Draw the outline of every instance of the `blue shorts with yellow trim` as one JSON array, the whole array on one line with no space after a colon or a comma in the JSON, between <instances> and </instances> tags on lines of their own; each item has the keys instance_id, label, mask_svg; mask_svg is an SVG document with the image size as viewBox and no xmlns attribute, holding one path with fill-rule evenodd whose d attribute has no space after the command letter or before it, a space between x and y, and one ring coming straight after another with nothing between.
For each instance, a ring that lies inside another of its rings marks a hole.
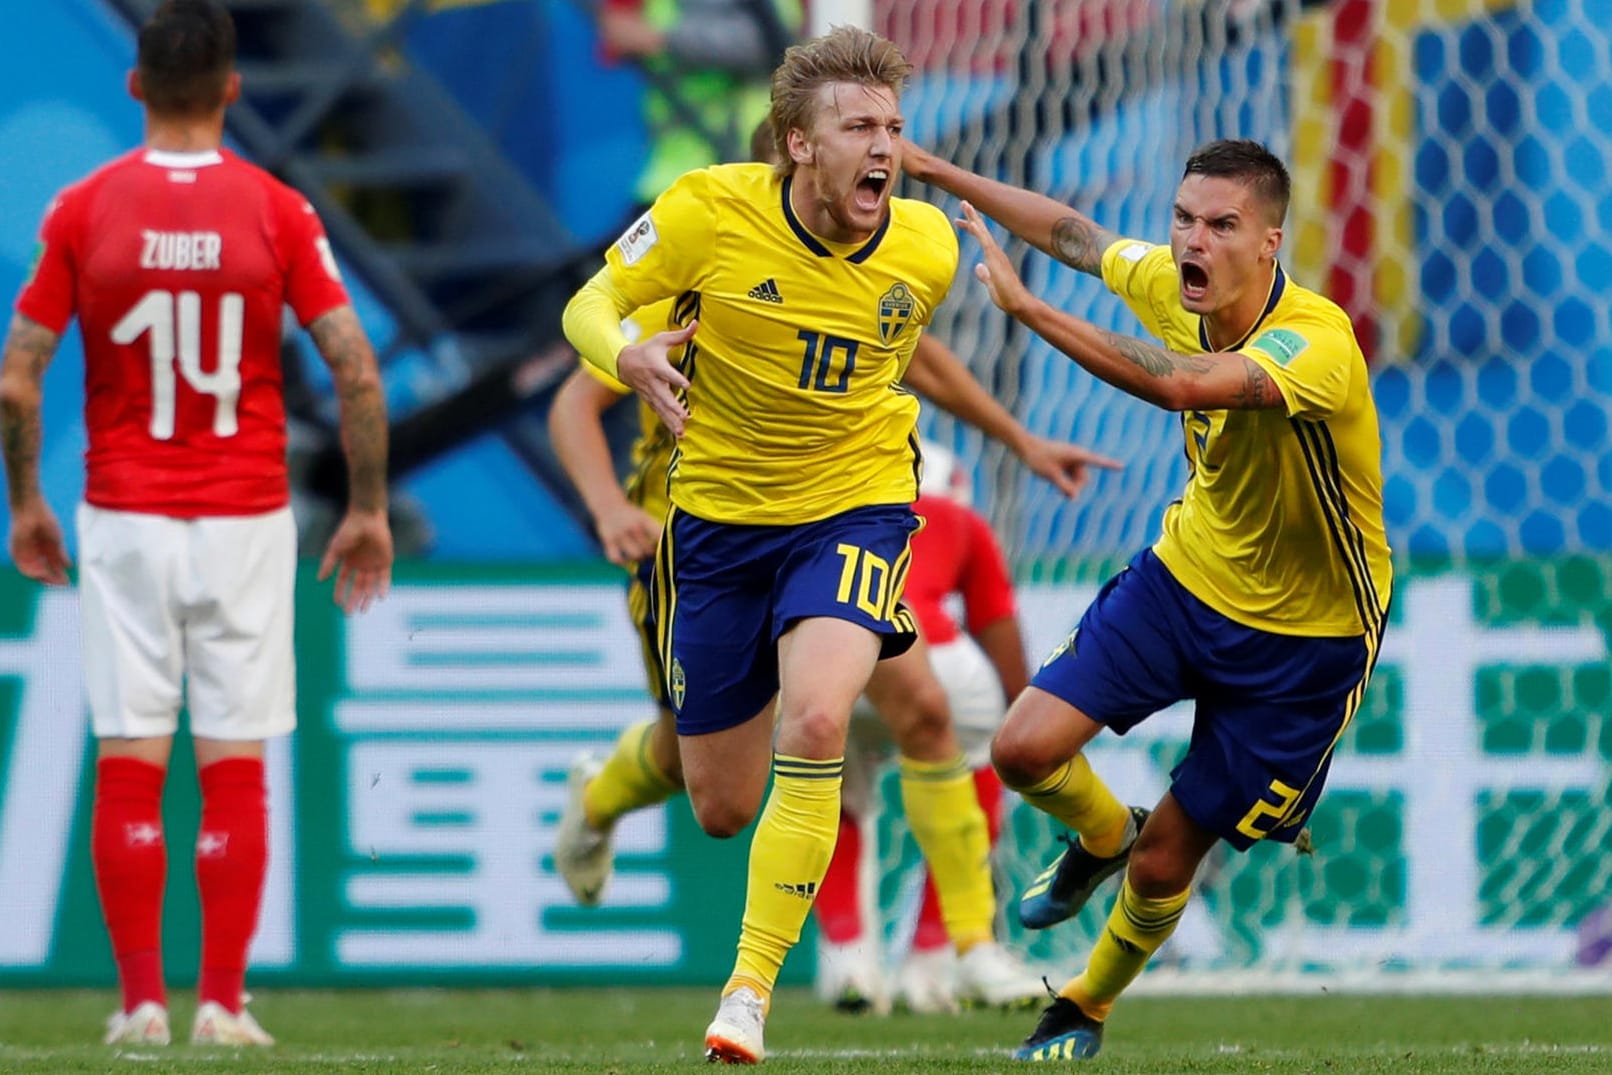
<instances>
[{"instance_id":1,"label":"blue shorts with yellow trim","mask_svg":"<svg viewBox=\"0 0 1612 1075\"><path fill-rule=\"evenodd\" d=\"M639 639L642 660L650 693L659 707L666 710L671 708L662 661L660 655L652 602L654 570L654 557L647 557L635 564L627 594L629 615Z\"/></svg>"},{"instance_id":2,"label":"blue shorts with yellow trim","mask_svg":"<svg viewBox=\"0 0 1612 1075\"><path fill-rule=\"evenodd\" d=\"M1188 752L1172 773L1172 793L1190 818L1243 851L1261 839L1293 842L1321 793L1335 746L1361 701L1377 647L1368 636L1310 637L1276 634L1235 623L1188 592L1148 548L1105 584L1070 636L1031 681L1121 735L1149 716L1183 699L1195 699L1195 717Z\"/></svg>"},{"instance_id":3,"label":"blue shorts with yellow trim","mask_svg":"<svg viewBox=\"0 0 1612 1075\"><path fill-rule=\"evenodd\" d=\"M779 688L776 640L797 621L826 616L858 624L884 637L881 659L905 652L917 637L913 617L899 602L910 558L909 539L920 523L908 505L859 507L816 522L793 526L744 525L709 522L673 508L664 531L655 566L653 610L679 735L703 734L730 728L757 716Z\"/></svg>"}]
</instances>

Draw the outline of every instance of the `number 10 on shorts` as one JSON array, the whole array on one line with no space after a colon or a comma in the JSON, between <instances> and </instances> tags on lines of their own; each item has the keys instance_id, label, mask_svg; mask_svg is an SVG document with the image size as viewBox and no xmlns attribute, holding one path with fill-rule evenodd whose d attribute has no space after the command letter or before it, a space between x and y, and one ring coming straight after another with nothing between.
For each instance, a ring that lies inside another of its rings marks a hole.
<instances>
[{"instance_id":1,"label":"number 10 on shorts","mask_svg":"<svg viewBox=\"0 0 1612 1075\"><path fill-rule=\"evenodd\" d=\"M835 549L843 562L836 599L840 604L854 603L858 609L875 618L883 620L890 618L892 569L889 563L872 552L847 543L839 543Z\"/></svg>"}]
</instances>

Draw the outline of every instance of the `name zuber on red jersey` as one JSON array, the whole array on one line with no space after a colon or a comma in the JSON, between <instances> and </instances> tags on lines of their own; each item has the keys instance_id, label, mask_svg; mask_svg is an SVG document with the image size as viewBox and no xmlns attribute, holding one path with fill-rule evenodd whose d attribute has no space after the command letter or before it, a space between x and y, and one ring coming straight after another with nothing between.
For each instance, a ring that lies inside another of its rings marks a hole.
<instances>
[{"instance_id":1,"label":"name zuber on red jersey","mask_svg":"<svg viewBox=\"0 0 1612 1075\"><path fill-rule=\"evenodd\" d=\"M319 220L304 198L265 172L226 151L183 154L141 150L122 156L61 193L45 217L36 267L17 302L17 312L60 334L76 314L83 335L88 446L85 500L98 507L185 517L263 513L289 502L280 350L283 308L289 305L303 326L349 301Z\"/></svg>"}]
</instances>

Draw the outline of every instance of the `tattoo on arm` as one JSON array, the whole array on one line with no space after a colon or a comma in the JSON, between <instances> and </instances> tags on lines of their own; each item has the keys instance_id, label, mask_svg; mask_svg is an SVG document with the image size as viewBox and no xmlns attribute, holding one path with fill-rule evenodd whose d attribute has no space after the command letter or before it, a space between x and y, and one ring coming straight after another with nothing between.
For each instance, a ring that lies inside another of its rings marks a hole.
<instances>
[{"instance_id":1,"label":"tattoo on arm","mask_svg":"<svg viewBox=\"0 0 1612 1075\"><path fill-rule=\"evenodd\" d=\"M1120 236L1079 215L1070 215L1059 220L1053 227L1051 253L1061 261L1078 270L1094 275L1101 275L1101 262L1104 251Z\"/></svg>"},{"instance_id":2,"label":"tattoo on arm","mask_svg":"<svg viewBox=\"0 0 1612 1075\"><path fill-rule=\"evenodd\" d=\"M1203 373L1212 368L1213 362L1205 356L1182 354L1126 335L1105 331L1102 334L1107 343L1129 362L1151 376L1164 378L1177 373Z\"/></svg>"},{"instance_id":3,"label":"tattoo on arm","mask_svg":"<svg viewBox=\"0 0 1612 1075\"><path fill-rule=\"evenodd\" d=\"M41 401L43 375L60 342L60 335L21 315L14 315L4 347L3 367L0 371L0 451L3 455L11 504L19 504L38 494L38 465L42 440Z\"/></svg>"},{"instance_id":4,"label":"tattoo on arm","mask_svg":"<svg viewBox=\"0 0 1612 1075\"><path fill-rule=\"evenodd\" d=\"M1270 375L1253 359L1245 357L1243 361L1245 377L1244 383L1235 396L1237 409L1264 409L1279 405L1282 401L1282 396Z\"/></svg>"},{"instance_id":5,"label":"tattoo on arm","mask_svg":"<svg viewBox=\"0 0 1612 1075\"><path fill-rule=\"evenodd\" d=\"M308 329L331 372L340 405L341 440L348 466L349 506L369 511L386 508L388 429L384 398L374 354L351 306L342 306L320 317Z\"/></svg>"}]
</instances>

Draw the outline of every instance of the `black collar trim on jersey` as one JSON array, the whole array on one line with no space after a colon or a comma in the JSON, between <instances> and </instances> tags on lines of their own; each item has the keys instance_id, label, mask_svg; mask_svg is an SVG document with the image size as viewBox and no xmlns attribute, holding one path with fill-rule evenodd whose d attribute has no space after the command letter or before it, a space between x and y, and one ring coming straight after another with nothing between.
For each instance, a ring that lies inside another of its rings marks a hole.
<instances>
[{"instance_id":1,"label":"black collar trim on jersey","mask_svg":"<svg viewBox=\"0 0 1612 1075\"><path fill-rule=\"evenodd\" d=\"M1275 269L1269 295L1263 310L1255 322L1236 343L1220 350L1227 352L1240 350L1253 337L1265 320L1275 308L1284 294L1286 283L1286 277L1281 265L1277 262ZM1198 333L1201 346L1206 353L1215 351L1208 337L1205 320L1200 316L1198 324Z\"/></svg>"},{"instance_id":2,"label":"black collar trim on jersey","mask_svg":"<svg viewBox=\"0 0 1612 1075\"><path fill-rule=\"evenodd\" d=\"M818 257L835 257L834 253L809 231L799 219L793 209L790 198L793 176L787 176L781 185L782 197L782 210L786 221L796 236L807 249ZM888 211L879 227L863 246L845 257L847 263L860 264L873 254L888 231L892 214Z\"/></svg>"}]
</instances>

